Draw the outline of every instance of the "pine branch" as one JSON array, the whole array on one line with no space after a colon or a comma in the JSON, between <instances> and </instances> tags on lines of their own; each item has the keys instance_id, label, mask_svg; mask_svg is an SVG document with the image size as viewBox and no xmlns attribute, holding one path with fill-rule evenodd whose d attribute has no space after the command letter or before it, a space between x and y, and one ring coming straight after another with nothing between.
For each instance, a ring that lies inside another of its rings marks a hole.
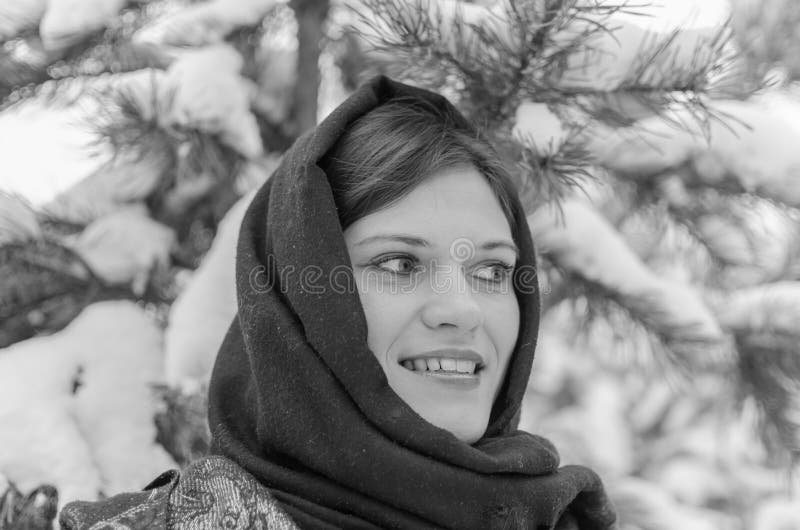
<instances>
[{"instance_id":1,"label":"pine branch","mask_svg":"<svg viewBox=\"0 0 800 530\"><path fill-rule=\"evenodd\" d=\"M754 78L762 78L771 70L783 70L790 81L800 78L800 45L796 37L796 30L800 13L797 9L797 4L792 0L770 0L766 2L732 2L733 12L733 23L737 36L737 46L740 50L743 66Z\"/></svg>"},{"instance_id":2,"label":"pine branch","mask_svg":"<svg viewBox=\"0 0 800 530\"><path fill-rule=\"evenodd\" d=\"M520 196L526 211L530 213L547 204L554 204L559 210L563 200L579 191L583 192L586 185L592 182L600 182L602 171L594 166L591 154L578 139L579 132L575 131L569 133L563 142L553 151L550 146L537 146L534 141L520 141L503 134L501 128L494 136L495 143L507 159L516 161L516 172Z\"/></svg>"},{"instance_id":3,"label":"pine branch","mask_svg":"<svg viewBox=\"0 0 800 530\"><path fill-rule=\"evenodd\" d=\"M740 288L745 286L791 279L792 266L800 248L800 223L792 219L789 210L768 200L749 194L730 194L708 189L699 189L690 194L691 203L681 206L670 206L670 212L675 222L684 226L710 259L713 269L709 274L710 284L718 288Z\"/></svg>"},{"instance_id":4,"label":"pine branch","mask_svg":"<svg viewBox=\"0 0 800 530\"><path fill-rule=\"evenodd\" d=\"M541 31L529 31L530 27L539 25L533 3L525 2L506 6L504 13L492 12L479 7L443 1L438 9L433 3L420 0L413 4L391 0L364 0L360 6L352 7L361 35L371 46L373 51L390 53L401 58L396 64L403 65L400 70L391 73L399 77L422 79L422 83L437 89L447 82L461 84L467 103L482 102L464 110L475 119L482 122L506 119L516 108L508 104L509 95L515 92L520 79L529 68L528 54L524 52L518 40L541 39ZM517 21L516 27L508 28L506 18Z\"/></svg>"},{"instance_id":5,"label":"pine branch","mask_svg":"<svg viewBox=\"0 0 800 530\"><path fill-rule=\"evenodd\" d=\"M19 241L34 241L43 239L42 228L38 220L34 209L30 202L20 195L9 193L0 189L0 245L10 242Z\"/></svg>"},{"instance_id":6,"label":"pine branch","mask_svg":"<svg viewBox=\"0 0 800 530\"><path fill-rule=\"evenodd\" d=\"M4 50L20 50L15 53L0 51L0 89L0 111L12 105L35 99L41 103L57 106L73 105L84 89L91 84L92 78L102 74L126 72L148 67L163 67L161 60L147 50L132 43L131 36L146 23L155 11L154 6L154 5L134 3L118 15L107 28L98 31L80 42L62 50L46 51L37 35L31 35L26 38L18 38L4 45Z\"/></svg>"},{"instance_id":7,"label":"pine branch","mask_svg":"<svg viewBox=\"0 0 800 530\"><path fill-rule=\"evenodd\" d=\"M798 418L800 387L800 354L797 334L766 333L746 334L737 335L739 357L740 399L753 398L761 412L761 427L759 431L763 441L779 465L788 463L795 467L800 461L800 422Z\"/></svg>"},{"instance_id":8,"label":"pine branch","mask_svg":"<svg viewBox=\"0 0 800 530\"><path fill-rule=\"evenodd\" d=\"M633 304L631 299L623 297L601 285L573 275L569 281L574 290L570 295L578 314L582 313L584 321L584 336L589 337L594 323L611 327L616 344L611 350L617 355L627 356L625 360L663 375L674 384L687 381L701 372L709 373L719 369L721 360L730 357L729 345L718 340L706 339L707 333L698 325L665 325L665 321L669 320L669 314L663 313L660 318L652 309L660 304L661 300L655 297L637 299Z\"/></svg>"},{"instance_id":9,"label":"pine branch","mask_svg":"<svg viewBox=\"0 0 800 530\"><path fill-rule=\"evenodd\" d=\"M152 77L150 87L143 92L150 95L142 98L142 93L133 88L115 87L95 94L98 113L89 119L89 123L97 135L96 146L108 145L115 154L133 155L137 159L148 157L153 146L165 146L173 156L172 168L167 173L178 179L189 177L192 171L212 174L217 180L226 181L231 179L240 161L228 148L222 145L211 135L198 131L163 125L160 120L169 110L172 99L158 96L157 80ZM183 160L182 172L175 173Z\"/></svg>"},{"instance_id":10,"label":"pine branch","mask_svg":"<svg viewBox=\"0 0 800 530\"><path fill-rule=\"evenodd\" d=\"M708 37L694 35L689 31L688 43L680 43L685 34L683 28L677 28L664 36L651 32L643 36L641 52L631 64L620 63L619 78L611 77L593 63L613 60L611 52L603 47L603 43L592 44L598 37L613 38L616 27L604 27L608 35L582 35L578 45L554 46L557 52L541 70L547 71L544 82L530 87L540 101L556 101L565 102L586 115L614 127L627 126L644 116L662 116L666 122L685 115L689 121L671 121L676 128L704 131L707 139L710 121L718 121L724 125L729 117L708 103L710 98L744 98L754 93L760 86L735 65L740 61L733 44L730 23L726 22L714 33ZM591 73L598 75L600 79L592 80ZM583 56L586 64L575 61Z\"/></svg>"},{"instance_id":11,"label":"pine branch","mask_svg":"<svg viewBox=\"0 0 800 530\"><path fill-rule=\"evenodd\" d=\"M152 216L175 228L181 240L188 235L187 214L200 203L215 197L229 201L233 199L227 195L233 188L234 180L243 162L242 157L232 149L219 141L217 136L195 130L163 125L160 120L167 113L170 102L169 98L157 98L155 86L150 91L151 101L145 104L140 93L129 90L112 90L97 94L97 107L103 111L94 117L91 124L97 136L97 145L108 145L117 160L127 160L131 163L152 159L155 151L167 162L156 186L146 197Z\"/></svg>"},{"instance_id":12,"label":"pine branch","mask_svg":"<svg viewBox=\"0 0 800 530\"><path fill-rule=\"evenodd\" d=\"M729 362L730 353L725 337L713 315L698 292L692 286L662 278L651 271L631 249L616 230L590 207L572 199L563 203L564 221L562 226L551 211L542 209L527 217L532 233L542 253L569 273L571 278L581 278L581 284L595 285L602 293L600 298L609 300L623 307L643 325L686 362L697 369L724 366Z\"/></svg>"},{"instance_id":13,"label":"pine branch","mask_svg":"<svg viewBox=\"0 0 800 530\"><path fill-rule=\"evenodd\" d=\"M739 352L738 381L741 401L748 397L754 399L762 413L763 428L760 432L772 454L789 456L795 465L800 457L800 399L800 353L798 349L800 318L798 303L800 299L800 282L780 282L772 284L766 284L716 296L710 300L721 323L734 334Z\"/></svg>"},{"instance_id":14,"label":"pine branch","mask_svg":"<svg viewBox=\"0 0 800 530\"><path fill-rule=\"evenodd\" d=\"M0 349L43 331L53 332L64 327L95 297L103 285L77 253L56 242L42 240L36 241L11 243L0 246L0 335Z\"/></svg>"},{"instance_id":15,"label":"pine branch","mask_svg":"<svg viewBox=\"0 0 800 530\"><path fill-rule=\"evenodd\" d=\"M161 409L154 418L157 430L156 441L164 447L182 468L198 458L207 455L210 441L210 434L208 430L207 411L207 388L199 388L195 393L186 393L161 385L154 385L153 390L161 402Z\"/></svg>"}]
</instances>

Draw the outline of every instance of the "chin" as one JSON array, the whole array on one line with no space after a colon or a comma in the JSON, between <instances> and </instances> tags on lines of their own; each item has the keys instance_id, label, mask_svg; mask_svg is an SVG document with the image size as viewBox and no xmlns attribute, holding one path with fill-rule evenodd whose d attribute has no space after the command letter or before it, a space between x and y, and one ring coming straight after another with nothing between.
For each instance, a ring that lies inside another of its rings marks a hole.
<instances>
[{"instance_id":1,"label":"chin","mask_svg":"<svg viewBox=\"0 0 800 530\"><path fill-rule=\"evenodd\" d=\"M485 429L483 429L478 432L473 430L463 432L457 432L451 431L459 440L466 443L471 445L477 442L483 435L485 433Z\"/></svg>"},{"instance_id":2,"label":"chin","mask_svg":"<svg viewBox=\"0 0 800 530\"><path fill-rule=\"evenodd\" d=\"M450 432L459 440L468 444L473 444L484 436L488 423L488 418L479 418L471 417L466 421L461 422L445 421L437 421L437 419L431 418L428 421L441 428Z\"/></svg>"}]
</instances>

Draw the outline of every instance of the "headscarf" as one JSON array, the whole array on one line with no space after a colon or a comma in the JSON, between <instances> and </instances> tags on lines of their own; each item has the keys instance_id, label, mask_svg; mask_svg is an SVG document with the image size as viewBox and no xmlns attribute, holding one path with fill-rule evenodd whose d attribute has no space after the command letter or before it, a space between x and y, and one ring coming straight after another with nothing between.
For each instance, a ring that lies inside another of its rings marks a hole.
<instances>
[{"instance_id":1,"label":"headscarf","mask_svg":"<svg viewBox=\"0 0 800 530\"><path fill-rule=\"evenodd\" d=\"M421 418L390 388L383 370L367 344L367 327L328 178L318 164L353 121L394 98L419 98L460 115L443 96L379 76L361 87L316 127L298 139L249 206L241 226L236 261L238 311L218 354L209 389L209 417L213 452L232 459L266 486L302 528L447 528L470 529L513 528L554 528L565 513L584 530L612 528L616 516L596 473L581 466L559 467L559 456L550 441L514 428L533 362L539 319L539 295L536 278L529 276L537 261L522 206L515 196L511 208L517 228L513 235L520 252L513 279L520 308L519 336L484 437L471 446Z\"/></svg>"}]
</instances>

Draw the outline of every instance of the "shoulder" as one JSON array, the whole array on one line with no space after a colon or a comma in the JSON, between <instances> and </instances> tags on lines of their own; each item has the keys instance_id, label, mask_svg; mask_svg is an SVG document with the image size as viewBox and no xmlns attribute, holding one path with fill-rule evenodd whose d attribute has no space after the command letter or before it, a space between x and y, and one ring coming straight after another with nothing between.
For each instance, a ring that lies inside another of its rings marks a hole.
<instances>
[{"instance_id":1,"label":"shoulder","mask_svg":"<svg viewBox=\"0 0 800 530\"><path fill-rule=\"evenodd\" d=\"M80 530L98 528L178 530L184 528L259 528L281 530L293 530L298 528L266 488L251 475L229 459L217 455L195 461L180 473L176 470L167 471L158 477L141 492L120 494L98 502L72 502L63 507L59 520L62 530Z\"/></svg>"}]
</instances>

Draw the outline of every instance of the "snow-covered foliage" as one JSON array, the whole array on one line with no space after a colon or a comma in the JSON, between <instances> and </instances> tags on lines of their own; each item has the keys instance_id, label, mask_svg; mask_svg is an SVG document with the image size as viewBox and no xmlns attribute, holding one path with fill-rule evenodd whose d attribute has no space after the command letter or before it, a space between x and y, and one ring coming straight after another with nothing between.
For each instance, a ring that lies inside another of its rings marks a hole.
<instances>
[{"instance_id":1,"label":"snow-covered foliage","mask_svg":"<svg viewBox=\"0 0 800 530\"><path fill-rule=\"evenodd\" d=\"M600 472L622 516L623 528L659 529L694 528L711 530L769 528L790 516L789 506L797 506L790 488L783 473L769 470L753 429L753 408L738 416L726 408L725 400L734 399L723 383L707 376L697 376L691 384L670 382L657 370L630 370L637 362L635 354L613 353L613 333L595 333L587 340L574 333L576 322L568 305L561 305L547 313L541 329L537 356L522 413L520 428L547 436L559 449L563 464L588 463Z\"/></svg>"},{"instance_id":2,"label":"snow-covered foliage","mask_svg":"<svg viewBox=\"0 0 800 530\"><path fill-rule=\"evenodd\" d=\"M546 104L524 101L516 110L515 124L512 133L519 142L529 146L538 153L544 154L558 152L569 134L560 118L547 108Z\"/></svg>"},{"instance_id":3,"label":"snow-covered foliage","mask_svg":"<svg viewBox=\"0 0 800 530\"><path fill-rule=\"evenodd\" d=\"M691 356L687 361L691 364L710 365L719 361L720 345L725 339L717 320L694 287L659 275L652 271L627 244L617 230L587 202L569 198L561 203L559 210L543 208L527 218L540 252L556 261L565 270L599 286L612 294L620 304L662 333L668 341L673 341L675 350ZM689 347L692 343L701 344L703 352L699 353L696 347ZM688 345L681 347L680 342Z\"/></svg>"},{"instance_id":4,"label":"snow-covered foliage","mask_svg":"<svg viewBox=\"0 0 800 530\"><path fill-rule=\"evenodd\" d=\"M30 204L20 196L13 195L9 193L0 190L0 245L13 241L36 240L41 239L42 235L42 231L35 213Z\"/></svg>"},{"instance_id":5,"label":"snow-covered foliage","mask_svg":"<svg viewBox=\"0 0 800 530\"><path fill-rule=\"evenodd\" d=\"M800 102L795 95L784 91L771 91L747 101L725 100L714 101L710 106L719 118L709 121L707 130L702 130L686 109L677 109L668 115L645 118L627 128L597 131L591 136L589 147L602 165L635 178L647 178L687 165L691 173L688 178L698 184L714 186L730 185L735 189L765 196L793 206L800 206L800 187L797 182L800 171L800 154L796 148L800 133L797 119L800 115Z\"/></svg>"},{"instance_id":6,"label":"snow-covered foliage","mask_svg":"<svg viewBox=\"0 0 800 530\"><path fill-rule=\"evenodd\" d=\"M159 88L158 98L165 112L158 118L167 126L179 126L219 135L222 142L235 149L247 158L255 158L264 153L256 119L250 111L250 103L255 92L254 85L239 75L244 62L238 52L228 45L222 44L184 53L168 68L164 81Z\"/></svg>"},{"instance_id":7,"label":"snow-covered foliage","mask_svg":"<svg viewBox=\"0 0 800 530\"><path fill-rule=\"evenodd\" d=\"M555 50L577 48L575 52L568 55L564 74L558 78L558 86L575 90L615 91L629 84L652 86L661 82L666 71L671 76L682 77L688 81L700 71L712 65L719 51L720 33L724 31L730 12L727 0L711 0L700 3L689 0L672 0L668 2L645 2L636 4L620 2L577 2L578 6L589 8L587 16L568 25L554 35L552 45ZM607 31L596 32L597 25L603 26ZM601 8L592 13L592 4Z\"/></svg>"},{"instance_id":8,"label":"snow-covered foliage","mask_svg":"<svg viewBox=\"0 0 800 530\"><path fill-rule=\"evenodd\" d=\"M159 18L137 31L133 38L137 44L159 48L172 47L193 47L221 43L228 34L238 27L255 25L259 23L270 8L276 4L278 0L215 0L188 6Z\"/></svg>"},{"instance_id":9,"label":"snow-covered foliage","mask_svg":"<svg viewBox=\"0 0 800 530\"><path fill-rule=\"evenodd\" d=\"M236 313L237 305L235 283L235 255L240 223L255 192L251 192L238 201L228 212L220 224L213 244L179 296L171 306L168 319L169 323L165 333L165 368L166 382L173 388L180 388L189 394L207 384L218 349Z\"/></svg>"},{"instance_id":10,"label":"snow-covered foliage","mask_svg":"<svg viewBox=\"0 0 800 530\"><path fill-rule=\"evenodd\" d=\"M122 8L127 4L129 0L48 0L47 8L41 21L39 30L45 49L60 50L80 42L87 35L106 27Z\"/></svg>"},{"instance_id":11,"label":"snow-covered foliage","mask_svg":"<svg viewBox=\"0 0 800 530\"><path fill-rule=\"evenodd\" d=\"M41 20L45 12L47 6L48 0L6 0L0 7L0 41L4 41L12 38L22 32L36 27Z\"/></svg>"},{"instance_id":12,"label":"snow-covered foliage","mask_svg":"<svg viewBox=\"0 0 800 530\"><path fill-rule=\"evenodd\" d=\"M727 1L614 2L609 0L572 0L565 2L342 0L333 3L323 59L323 83L360 81L355 63L374 61L373 69L440 91L487 128L521 177L529 223L542 259L543 327L520 427L553 439L565 463L588 464L600 471L622 515L623 529L772 530L798 527L798 501L787 494L784 454L800 452L800 370L797 366L800 237L797 190L800 96L789 86L755 95L728 94L731 54ZM173 463L153 441L156 406L149 384L165 381L172 396L192 404L169 410L174 445L192 446L198 417L214 355L235 313L234 258L238 225L250 198L235 199L265 180L280 152L300 132L292 128L300 52L292 7L273 0L188 0L108 1L88 15L99 0L3 0L0 4L0 41L12 40L0 56L0 95L6 103L16 99L48 102L47 78L60 90L89 88L100 97L73 105L99 117L101 137L109 143L101 157L62 168L85 178L47 204L45 211L0 194L0 241L50 238L74 248L95 274L135 299L153 290L155 271L167 269L170 291L148 307L167 320L163 333L142 310L128 302L93 304L60 333L19 343L0 352L0 472L26 492L47 481L58 486L62 501L137 489ZM48 154L56 151L32 125L37 114L24 105L2 111L16 126L0 130L0 150L18 135ZM36 149L19 156L37 177L50 178ZM202 250L188 259L178 246L193 236ZM346 55L348 27L356 29L354 55ZM214 218L200 227L182 222ZM323 86L320 94L344 94Z\"/></svg>"},{"instance_id":13,"label":"snow-covered foliage","mask_svg":"<svg viewBox=\"0 0 800 530\"><path fill-rule=\"evenodd\" d=\"M163 380L162 364L163 360L161 330L144 311L130 302L107 302L91 305L65 329L54 335L30 339L0 351L0 450L0 472L23 490L30 490L46 482L58 487L61 502L140 489L162 471L174 466L174 462L155 441L153 418L157 405L150 386Z\"/></svg>"},{"instance_id":14,"label":"snow-covered foliage","mask_svg":"<svg viewBox=\"0 0 800 530\"><path fill-rule=\"evenodd\" d=\"M72 247L86 262L95 274L109 283L131 285L133 293L140 296L144 293L151 274L156 268L167 270L170 262L170 252L176 244L176 237L172 230L156 222L149 217L143 205L125 208L102 217L92 222L76 237Z\"/></svg>"}]
</instances>

